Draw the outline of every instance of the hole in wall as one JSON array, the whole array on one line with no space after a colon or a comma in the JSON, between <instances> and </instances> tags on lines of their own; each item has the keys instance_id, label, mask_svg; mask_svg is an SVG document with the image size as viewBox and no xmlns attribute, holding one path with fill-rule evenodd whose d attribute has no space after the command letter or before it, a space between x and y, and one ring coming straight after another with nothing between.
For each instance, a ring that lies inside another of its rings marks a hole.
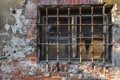
<instances>
[{"instance_id":1,"label":"hole in wall","mask_svg":"<svg viewBox=\"0 0 120 80\"><path fill-rule=\"evenodd\" d=\"M13 52L16 53L16 51Z\"/></svg>"},{"instance_id":2,"label":"hole in wall","mask_svg":"<svg viewBox=\"0 0 120 80\"><path fill-rule=\"evenodd\" d=\"M12 14L16 14L16 10L14 10L13 9Z\"/></svg>"}]
</instances>

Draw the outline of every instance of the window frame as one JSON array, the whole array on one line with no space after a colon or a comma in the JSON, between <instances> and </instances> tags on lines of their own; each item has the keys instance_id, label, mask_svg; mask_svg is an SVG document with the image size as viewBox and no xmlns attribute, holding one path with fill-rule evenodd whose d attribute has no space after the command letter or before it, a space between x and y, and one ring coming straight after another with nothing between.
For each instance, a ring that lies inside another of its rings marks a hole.
<instances>
[{"instance_id":1,"label":"window frame","mask_svg":"<svg viewBox=\"0 0 120 80\"><path fill-rule=\"evenodd\" d=\"M78 8L79 6L79 14L76 16L79 16L80 23L79 24L75 24L81 27L83 25L90 25L92 27L91 31L93 34L93 29L94 25L97 25L95 26L99 25L106 26L106 28L103 32L104 35L102 36L106 38L105 43L102 44L105 45L105 49L106 51L103 56L102 60L99 61L102 61L103 63L107 62L111 62L111 61L112 45L113 45L112 43L112 39L111 37L111 42L109 45L108 41L109 43L109 34L112 34L112 27L110 32L109 33L107 29L113 25L111 21L111 17L110 19L110 22L106 22L109 21L108 19L111 15L111 13L109 12L112 8L112 5L109 7L104 4L100 5L102 4L98 5L77 5ZM45 7L45 13L46 11L45 16L46 20L49 20L48 19L48 15L49 17L48 10L49 8L53 8L56 9L57 14L56 15L57 20L57 24L54 25L58 27L57 28L59 27L60 23L59 25L59 8L60 6L52 6L54 7L48 6L39 6L38 9L38 13L37 28L38 36L37 40L38 48L37 50L38 54L38 61L40 61L45 60L41 58L40 60L40 55L41 57L40 48L40 42L39 44L40 39L39 39L40 37L39 32L40 32L39 28L40 30L39 26L45 26L47 28L49 24L48 21L45 22L44 24L40 24L41 15L39 11L41 10L39 9L44 9ZM84 8L89 7L91 8L91 24L82 24L82 19L81 21L82 17L86 17L87 13L86 15L82 15L82 10L83 6ZM97 16L99 15L94 15L94 8L96 7L102 7L102 14L103 22L102 24L94 24L93 19L94 21L94 16L98 17ZM70 23L70 16L71 16L70 12L71 8L75 9L73 8L77 6L75 4L75 6L73 5L71 6L61 6L61 7L65 8L63 7L67 8L68 12L67 16L68 18L68 22L67 24L63 24L63 25L67 25L68 27L69 28L71 24ZM48 56L49 56L48 51L49 53L48 49L49 41L48 43L48 38L47 36L49 35L46 35L46 44L45 42L46 50L45 49L46 53L45 58L46 56L46 62L48 62L49 61ZM71 50L69 49L71 49L70 45L71 45L70 39L68 39L68 51L69 55L68 53L68 59L67 57L69 64L72 61L71 58L70 54ZM56 54L57 59L54 59L58 62L60 62L59 55L59 44L58 39L56 44L57 52L57 56ZM80 54L78 60L81 64L84 60L85 59L82 59L82 54L80 51ZM92 58L88 59L89 62L90 61L95 62L96 60L95 61L93 56ZM79 43L77 43L77 47L78 47L82 46L81 42ZM80 30L80 36L79 34L80 39L82 37L81 30L82 29L78 29ZM70 37L70 29L68 29L68 37ZM58 28L57 30L57 39L59 36ZM109 46L111 46L110 48L111 52L109 51L108 50ZM48 34L48 29L46 29L46 34ZM92 42L93 40L93 35L92 36ZM94 45L93 42L92 45ZM110 52L110 54L107 53ZM94 55L93 52L92 55ZM86 62L87 59L85 60ZM112 35L110 36L112 37ZM77 58L76 59L77 61Z\"/></svg>"}]
</instances>

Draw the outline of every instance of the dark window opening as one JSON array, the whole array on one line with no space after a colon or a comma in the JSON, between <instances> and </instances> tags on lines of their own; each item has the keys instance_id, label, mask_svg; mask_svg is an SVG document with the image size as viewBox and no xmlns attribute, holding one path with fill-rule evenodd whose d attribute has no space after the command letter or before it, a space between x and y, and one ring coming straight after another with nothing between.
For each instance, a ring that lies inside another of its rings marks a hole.
<instances>
[{"instance_id":1,"label":"dark window opening","mask_svg":"<svg viewBox=\"0 0 120 80\"><path fill-rule=\"evenodd\" d=\"M51 60L55 60L58 62L62 60L65 60L69 62L76 61L76 60L80 62L80 63L84 61L93 61L91 62L98 61L103 61L101 62L109 61L111 60L112 44L112 29L111 18L111 14L110 12L111 8L106 10L106 6L102 5L97 5L97 7L93 5L89 5L91 6L77 6L73 7L67 6L57 7L59 6L53 7L48 6L44 7L38 7L38 25L37 23L38 31L38 43L39 47L38 48L38 57L39 61L44 61L44 60L48 61Z\"/></svg>"}]
</instances>

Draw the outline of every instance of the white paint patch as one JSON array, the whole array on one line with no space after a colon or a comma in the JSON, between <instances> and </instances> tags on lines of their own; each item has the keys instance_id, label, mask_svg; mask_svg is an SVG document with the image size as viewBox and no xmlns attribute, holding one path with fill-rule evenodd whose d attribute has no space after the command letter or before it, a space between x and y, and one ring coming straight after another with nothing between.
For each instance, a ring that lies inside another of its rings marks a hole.
<instances>
[{"instance_id":1,"label":"white paint patch","mask_svg":"<svg viewBox=\"0 0 120 80\"><path fill-rule=\"evenodd\" d=\"M22 9L17 9L15 14L10 13L12 14L10 15L13 15L15 18L16 19L16 23L13 25L11 25L11 27L13 34L16 34L17 31L22 34L23 34L22 28L23 26L23 21L25 20L24 16L21 15L22 11Z\"/></svg>"},{"instance_id":2,"label":"white paint patch","mask_svg":"<svg viewBox=\"0 0 120 80\"><path fill-rule=\"evenodd\" d=\"M1 33L0 35L6 35L11 37L10 41L9 39L8 42L3 48L3 53L7 56L9 55L8 60L10 61L24 57L25 57L25 54L26 56L28 52L28 54L34 51L35 50L32 46L28 46L26 45L30 43L29 42L33 39L28 39L20 38L13 35L17 35L17 33L24 34L23 31L23 29L24 25L23 25L25 21L25 18L22 14L21 16L22 12L22 9L17 9L15 14L10 13L12 14L11 15L15 17L16 23L13 25L9 25L8 23L8 19L6 19L5 30L7 31L5 33ZM8 32L10 29L11 27L12 31L12 34L9 34ZM12 8L9 9L12 11Z\"/></svg>"},{"instance_id":3,"label":"white paint patch","mask_svg":"<svg viewBox=\"0 0 120 80\"><path fill-rule=\"evenodd\" d=\"M1 65L1 70L6 73L12 72L12 67L7 65L8 64L4 63Z\"/></svg>"},{"instance_id":4,"label":"white paint patch","mask_svg":"<svg viewBox=\"0 0 120 80\"><path fill-rule=\"evenodd\" d=\"M10 25L8 23L8 19L6 19L6 21L5 28L7 32L10 28Z\"/></svg>"}]
</instances>

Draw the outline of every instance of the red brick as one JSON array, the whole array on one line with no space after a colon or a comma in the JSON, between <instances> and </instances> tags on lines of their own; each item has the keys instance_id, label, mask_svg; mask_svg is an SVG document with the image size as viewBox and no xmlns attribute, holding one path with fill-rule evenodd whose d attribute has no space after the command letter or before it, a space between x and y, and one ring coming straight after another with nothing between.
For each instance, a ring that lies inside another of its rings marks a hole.
<instances>
[{"instance_id":1,"label":"red brick","mask_svg":"<svg viewBox=\"0 0 120 80\"><path fill-rule=\"evenodd\" d=\"M53 80L53 78L43 78L43 80Z\"/></svg>"},{"instance_id":2,"label":"red brick","mask_svg":"<svg viewBox=\"0 0 120 80\"><path fill-rule=\"evenodd\" d=\"M79 4L77 2L79 1L77 0L73 0L73 4Z\"/></svg>"},{"instance_id":3,"label":"red brick","mask_svg":"<svg viewBox=\"0 0 120 80\"><path fill-rule=\"evenodd\" d=\"M87 71L90 72L91 71L91 67L89 66L87 66Z\"/></svg>"},{"instance_id":4,"label":"red brick","mask_svg":"<svg viewBox=\"0 0 120 80\"><path fill-rule=\"evenodd\" d=\"M99 72L102 74L104 74L104 67L100 67Z\"/></svg>"},{"instance_id":5,"label":"red brick","mask_svg":"<svg viewBox=\"0 0 120 80\"><path fill-rule=\"evenodd\" d=\"M17 70L19 71L14 71L9 74L16 75L20 75L21 73L21 71Z\"/></svg>"},{"instance_id":6,"label":"red brick","mask_svg":"<svg viewBox=\"0 0 120 80\"><path fill-rule=\"evenodd\" d=\"M0 67L2 64L2 62L0 62Z\"/></svg>"},{"instance_id":7,"label":"red brick","mask_svg":"<svg viewBox=\"0 0 120 80\"><path fill-rule=\"evenodd\" d=\"M51 72L51 77L55 76L59 76L59 73L55 72Z\"/></svg>"},{"instance_id":8,"label":"red brick","mask_svg":"<svg viewBox=\"0 0 120 80\"><path fill-rule=\"evenodd\" d=\"M58 4L58 0L51 0L50 3L52 5L57 5Z\"/></svg>"},{"instance_id":9,"label":"red brick","mask_svg":"<svg viewBox=\"0 0 120 80\"><path fill-rule=\"evenodd\" d=\"M30 76L26 76L22 79L25 80L36 80L36 79Z\"/></svg>"},{"instance_id":10,"label":"red brick","mask_svg":"<svg viewBox=\"0 0 120 80\"><path fill-rule=\"evenodd\" d=\"M26 19L37 19L37 15L31 15L26 13L25 18Z\"/></svg>"},{"instance_id":11,"label":"red brick","mask_svg":"<svg viewBox=\"0 0 120 80\"><path fill-rule=\"evenodd\" d=\"M14 60L13 62L12 60L12 65L14 66L18 66L19 61L18 60Z\"/></svg>"},{"instance_id":12,"label":"red brick","mask_svg":"<svg viewBox=\"0 0 120 80\"><path fill-rule=\"evenodd\" d=\"M37 57L37 53L33 53L33 54L28 55L28 57Z\"/></svg>"},{"instance_id":13,"label":"red brick","mask_svg":"<svg viewBox=\"0 0 120 80\"><path fill-rule=\"evenodd\" d=\"M39 72L38 70L36 73L36 76L43 76L43 73Z\"/></svg>"},{"instance_id":14,"label":"red brick","mask_svg":"<svg viewBox=\"0 0 120 80\"><path fill-rule=\"evenodd\" d=\"M65 77L68 76L68 73L59 73L60 78L61 77Z\"/></svg>"},{"instance_id":15,"label":"red brick","mask_svg":"<svg viewBox=\"0 0 120 80\"><path fill-rule=\"evenodd\" d=\"M81 0L81 4L89 4L89 0Z\"/></svg>"},{"instance_id":16,"label":"red brick","mask_svg":"<svg viewBox=\"0 0 120 80\"><path fill-rule=\"evenodd\" d=\"M67 79L70 80L84 80L84 79L72 78Z\"/></svg>"},{"instance_id":17,"label":"red brick","mask_svg":"<svg viewBox=\"0 0 120 80\"><path fill-rule=\"evenodd\" d=\"M107 73L106 76L107 79L112 79L113 78L113 74L111 73Z\"/></svg>"},{"instance_id":18,"label":"red brick","mask_svg":"<svg viewBox=\"0 0 120 80\"><path fill-rule=\"evenodd\" d=\"M31 62L37 62L37 57L30 57Z\"/></svg>"},{"instance_id":19,"label":"red brick","mask_svg":"<svg viewBox=\"0 0 120 80\"><path fill-rule=\"evenodd\" d=\"M39 77L37 77L36 80L43 80L45 78Z\"/></svg>"},{"instance_id":20,"label":"red brick","mask_svg":"<svg viewBox=\"0 0 120 80\"><path fill-rule=\"evenodd\" d=\"M77 0L77 4L80 4L81 2L81 0Z\"/></svg>"},{"instance_id":21,"label":"red brick","mask_svg":"<svg viewBox=\"0 0 120 80\"><path fill-rule=\"evenodd\" d=\"M27 36L27 38L32 38L33 37L32 33L28 33Z\"/></svg>"},{"instance_id":22,"label":"red brick","mask_svg":"<svg viewBox=\"0 0 120 80\"><path fill-rule=\"evenodd\" d=\"M58 3L58 5L62 5L65 4L64 1L65 0L59 0Z\"/></svg>"},{"instance_id":23,"label":"red brick","mask_svg":"<svg viewBox=\"0 0 120 80\"><path fill-rule=\"evenodd\" d=\"M23 80L23 77L21 76L14 76L9 80Z\"/></svg>"},{"instance_id":24,"label":"red brick","mask_svg":"<svg viewBox=\"0 0 120 80\"><path fill-rule=\"evenodd\" d=\"M62 80L62 78L38 78L40 79L36 79L39 80Z\"/></svg>"},{"instance_id":25,"label":"red brick","mask_svg":"<svg viewBox=\"0 0 120 80\"><path fill-rule=\"evenodd\" d=\"M51 71L57 70L56 69L56 65L52 65Z\"/></svg>"},{"instance_id":26,"label":"red brick","mask_svg":"<svg viewBox=\"0 0 120 80\"><path fill-rule=\"evenodd\" d=\"M62 78L54 78L54 80L62 80Z\"/></svg>"},{"instance_id":27,"label":"red brick","mask_svg":"<svg viewBox=\"0 0 120 80\"><path fill-rule=\"evenodd\" d=\"M59 65L60 71L64 72L62 71L64 71L65 65L61 64Z\"/></svg>"},{"instance_id":28,"label":"red brick","mask_svg":"<svg viewBox=\"0 0 120 80\"><path fill-rule=\"evenodd\" d=\"M75 0L68 0L68 4L73 4L73 1Z\"/></svg>"},{"instance_id":29,"label":"red brick","mask_svg":"<svg viewBox=\"0 0 120 80\"><path fill-rule=\"evenodd\" d=\"M0 71L0 78L3 78L3 74L1 70Z\"/></svg>"}]
</instances>

